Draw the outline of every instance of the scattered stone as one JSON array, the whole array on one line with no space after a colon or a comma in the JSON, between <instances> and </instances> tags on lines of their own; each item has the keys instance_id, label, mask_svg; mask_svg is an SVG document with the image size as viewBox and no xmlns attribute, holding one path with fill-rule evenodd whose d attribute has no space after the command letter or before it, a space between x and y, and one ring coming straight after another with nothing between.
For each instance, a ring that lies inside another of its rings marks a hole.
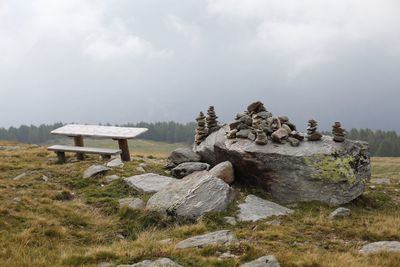
<instances>
[{"instance_id":1,"label":"scattered stone","mask_svg":"<svg viewBox=\"0 0 400 267\"><path fill-rule=\"evenodd\" d=\"M372 190L373 190L377 187L373 185L372 185L368 187Z\"/></svg>"},{"instance_id":2,"label":"scattered stone","mask_svg":"<svg viewBox=\"0 0 400 267\"><path fill-rule=\"evenodd\" d=\"M238 258L240 257L229 252L225 252L223 253L218 257L223 259L232 258Z\"/></svg>"},{"instance_id":3,"label":"scattered stone","mask_svg":"<svg viewBox=\"0 0 400 267\"><path fill-rule=\"evenodd\" d=\"M157 174L152 173L148 173L146 174L138 175L126 178L124 180L127 184L129 186L135 189L136 190L141 191L145 193L153 193L157 192L161 190L172 183L173 183L178 180L173 178L164 176L161 176Z\"/></svg>"},{"instance_id":4,"label":"scattered stone","mask_svg":"<svg viewBox=\"0 0 400 267\"><path fill-rule=\"evenodd\" d=\"M225 218L224 216L224 218L226 222L227 223L231 225L235 226L237 223L236 219L233 217L226 216Z\"/></svg>"},{"instance_id":5,"label":"scattered stone","mask_svg":"<svg viewBox=\"0 0 400 267\"><path fill-rule=\"evenodd\" d=\"M158 243L162 245L167 245L172 243L172 239L171 238L167 238L167 239L160 240Z\"/></svg>"},{"instance_id":6,"label":"scattered stone","mask_svg":"<svg viewBox=\"0 0 400 267\"><path fill-rule=\"evenodd\" d=\"M140 166L139 166L135 169L139 172L143 172L142 173L146 172L144 168Z\"/></svg>"},{"instance_id":7,"label":"scattered stone","mask_svg":"<svg viewBox=\"0 0 400 267\"><path fill-rule=\"evenodd\" d=\"M87 178L92 177L98 174L104 173L109 170L111 170L111 168L101 165L93 165L91 166L85 170L84 175L83 173L83 178Z\"/></svg>"},{"instance_id":8,"label":"scattered stone","mask_svg":"<svg viewBox=\"0 0 400 267\"><path fill-rule=\"evenodd\" d=\"M19 147L17 146L0 146L0 151L13 151L19 149Z\"/></svg>"},{"instance_id":9,"label":"scattered stone","mask_svg":"<svg viewBox=\"0 0 400 267\"><path fill-rule=\"evenodd\" d=\"M382 185L389 185L391 184L391 180L388 178L375 178L377 179L372 179L371 182L375 184Z\"/></svg>"},{"instance_id":10,"label":"scattered stone","mask_svg":"<svg viewBox=\"0 0 400 267\"><path fill-rule=\"evenodd\" d=\"M271 225L281 225L281 221L276 219L274 220L273 220L266 222L266 224Z\"/></svg>"},{"instance_id":11,"label":"scattered stone","mask_svg":"<svg viewBox=\"0 0 400 267\"><path fill-rule=\"evenodd\" d=\"M14 200L13 201L17 203L21 202L21 198L20 197L16 197L12 199Z\"/></svg>"},{"instance_id":12,"label":"scattered stone","mask_svg":"<svg viewBox=\"0 0 400 267\"><path fill-rule=\"evenodd\" d=\"M351 215L351 210L347 208L340 207L338 208L334 211L331 214L330 212L329 218L332 219L347 217Z\"/></svg>"},{"instance_id":13,"label":"scattered stone","mask_svg":"<svg viewBox=\"0 0 400 267\"><path fill-rule=\"evenodd\" d=\"M216 131L220 128L218 124L217 118L219 118L216 115L215 110L213 106L210 106L207 112L206 125L207 123L208 134L212 134L211 133Z\"/></svg>"},{"instance_id":14,"label":"scattered stone","mask_svg":"<svg viewBox=\"0 0 400 267\"><path fill-rule=\"evenodd\" d=\"M100 262L98 265L98 267L111 267L114 265L112 263L106 262Z\"/></svg>"},{"instance_id":15,"label":"scattered stone","mask_svg":"<svg viewBox=\"0 0 400 267\"><path fill-rule=\"evenodd\" d=\"M248 195L245 200L245 202L239 205L239 213L237 217L239 221L253 221L253 222L273 216L287 215L293 212L293 210L291 210L278 204L260 198L254 195Z\"/></svg>"},{"instance_id":16,"label":"scattered stone","mask_svg":"<svg viewBox=\"0 0 400 267\"><path fill-rule=\"evenodd\" d=\"M178 148L171 152L170 156L169 156L168 160L176 165L178 165L185 162L197 162L201 161L201 157L190 148Z\"/></svg>"},{"instance_id":17,"label":"scattered stone","mask_svg":"<svg viewBox=\"0 0 400 267\"><path fill-rule=\"evenodd\" d=\"M243 129L241 130L236 133L236 137L239 138L247 139L248 138L250 133L251 133L249 129Z\"/></svg>"},{"instance_id":18,"label":"scattered stone","mask_svg":"<svg viewBox=\"0 0 400 267\"><path fill-rule=\"evenodd\" d=\"M27 173L23 173L21 174L20 174L17 176L12 179L14 180L19 180L23 178L27 175Z\"/></svg>"},{"instance_id":19,"label":"scattered stone","mask_svg":"<svg viewBox=\"0 0 400 267\"><path fill-rule=\"evenodd\" d=\"M400 242L398 241L378 241L380 242L376 242L365 245L362 248L359 252L362 254L366 255L369 254L383 252L400 252Z\"/></svg>"},{"instance_id":20,"label":"scattered stone","mask_svg":"<svg viewBox=\"0 0 400 267\"><path fill-rule=\"evenodd\" d=\"M177 167L176 167L171 170L172 177L173 176L177 178L182 178L194 172L208 170L210 167L210 165L206 163L198 162L187 162L179 164Z\"/></svg>"},{"instance_id":21,"label":"scattered stone","mask_svg":"<svg viewBox=\"0 0 400 267\"><path fill-rule=\"evenodd\" d=\"M124 165L124 164L121 159L122 158L116 158L106 163L106 166L112 168L119 167L123 167Z\"/></svg>"},{"instance_id":22,"label":"scattered stone","mask_svg":"<svg viewBox=\"0 0 400 267\"><path fill-rule=\"evenodd\" d=\"M117 175L108 175L110 176L106 176L105 179L105 183L110 183L114 181L119 179L120 177Z\"/></svg>"},{"instance_id":23,"label":"scattered stone","mask_svg":"<svg viewBox=\"0 0 400 267\"><path fill-rule=\"evenodd\" d=\"M310 141L317 141L321 140L322 136L322 134L317 131L318 122L312 119L308 121L307 135L307 139Z\"/></svg>"},{"instance_id":24,"label":"scattered stone","mask_svg":"<svg viewBox=\"0 0 400 267\"><path fill-rule=\"evenodd\" d=\"M203 112L200 112L198 117L196 118L197 124L198 125L196 129L195 139L195 143L198 145L203 141L205 140L208 135L208 131L206 128L206 119Z\"/></svg>"},{"instance_id":25,"label":"scattered stone","mask_svg":"<svg viewBox=\"0 0 400 267\"><path fill-rule=\"evenodd\" d=\"M139 198L128 197L128 198L119 199L118 202L119 202L119 206L120 208L125 207L127 207L131 209L143 209L145 208L145 204L144 201Z\"/></svg>"},{"instance_id":26,"label":"scattered stone","mask_svg":"<svg viewBox=\"0 0 400 267\"><path fill-rule=\"evenodd\" d=\"M296 147L300 145L300 141L297 139L292 137L288 137L288 142L289 142L291 146Z\"/></svg>"},{"instance_id":27,"label":"scattered stone","mask_svg":"<svg viewBox=\"0 0 400 267\"><path fill-rule=\"evenodd\" d=\"M332 131L333 139L335 142L344 142L345 140L346 131L341 127L341 123L336 121L332 127Z\"/></svg>"},{"instance_id":28,"label":"scattered stone","mask_svg":"<svg viewBox=\"0 0 400 267\"><path fill-rule=\"evenodd\" d=\"M203 247L209 245L228 245L234 243L238 241L236 237L231 231L227 230L220 230L222 231L218 231L197 236L192 237L182 241L178 243L175 247L179 249L191 248L196 247Z\"/></svg>"},{"instance_id":29,"label":"scattered stone","mask_svg":"<svg viewBox=\"0 0 400 267\"><path fill-rule=\"evenodd\" d=\"M272 255L268 255L270 256L265 256L257 259L253 261L241 265L238 267L280 267L280 265L276 258Z\"/></svg>"},{"instance_id":30,"label":"scattered stone","mask_svg":"<svg viewBox=\"0 0 400 267\"><path fill-rule=\"evenodd\" d=\"M212 211L226 211L226 210L233 199L234 193L233 189L222 180L213 176L207 171L196 172L184 178L166 186L150 198L147 204L147 208L151 210L156 210L167 213L172 216L183 217L193 220L197 219L205 213Z\"/></svg>"},{"instance_id":31,"label":"scattered stone","mask_svg":"<svg viewBox=\"0 0 400 267\"><path fill-rule=\"evenodd\" d=\"M296 139L300 141L304 140L304 136L298 132L296 131L292 131L289 136Z\"/></svg>"},{"instance_id":32,"label":"scattered stone","mask_svg":"<svg viewBox=\"0 0 400 267\"><path fill-rule=\"evenodd\" d=\"M282 128L285 129L288 135L291 134L292 130L287 124L282 124Z\"/></svg>"},{"instance_id":33,"label":"scattered stone","mask_svg":"<svg viewBox=\"0 0 400 267\"><path fill-rule=\"evenodd\" d=\"M220 163L212 168L209 172L214 176L221 179L222 180L228 184L232 184L234 181L234 171L232 163L228 162L230 161L227 161Z\"/></svg>"},{"instance_id":34,"label":"scattered stone","mask_svg":"<svg viewBox=\"0 0 400 267\"><path fill-rule=\"evenodd\" d=\"M288 132L283 128L279 128L279 129L274 132L273 132L271 136L273 141L277 143L281 143L288 138Z\"/></svg>"},{"instance_id":35,"label":"scattered stone","mask_svg":"<svg viewBox=\"0 0 400 267\"><path fill-rule=\"evenodd\" d=\"M129 265L122 264L124 265L119 265L116 267L182 267L184 266L180 265L168 258L160 258L156 260L147 260L137 263L131 265L127 264Z\"/></svg>"},{"instance_id":36,"label":"scattered stone","mask_svg":"<svg viewBox=\"0 0 400 267\"><path fill-rule=\"evenodd\" d=\"M41 178L44 182L48 182L49 178L48 176L44 175L43 174Z\"/></svg>"}]
</instances>

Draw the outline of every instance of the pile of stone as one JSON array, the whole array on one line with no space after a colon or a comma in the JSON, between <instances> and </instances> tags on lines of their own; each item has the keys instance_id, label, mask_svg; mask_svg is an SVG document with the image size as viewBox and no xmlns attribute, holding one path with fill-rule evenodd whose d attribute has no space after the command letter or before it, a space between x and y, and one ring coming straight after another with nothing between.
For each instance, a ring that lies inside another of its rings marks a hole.
<instances>
[{"instance_id":1,"label":"pile of stone","mask_svg":"<svg viewBox=\"0 0 400 267\"><path fill-rule=\"evenodd\" d=\"M345 140L346 131L343 129L340 122L335 122L333 126L332 127L333 140L336 142L344 142Z\"/></svg>"},{"instance_id":2,"label":"pile of stone","mask_svg":"<svg viewBox=\"0 0 400 267\"><path fill-rule=\"evenodd\" d=\"M296 131L296 126L290 122L287 116L274 117L271 112L267 111L267 110L262 102L257 101L249 105L244 113L237 114L235 121L229 124L229 130L226 135L230 139L240 138L245 139L249 139L260 145L267 145L269 139L276 143L284 143L287 141L293 146L298 146L299 144L305 137Z\"/></svg>"},{"instance_id":3,"label":"pile of stone","mask_svg":"<svg viewBox=\"0 0 400 267\"><path fill-rule=\"evenodd\" d=\"M195 142L198 146L202 141L204 141L208 135L208 131L206 127L206 119L203 112L200 112L198 117L196 118L197 124L196 132L195 137Z\"/></svg>"},{"instance_id":4,"label":"pile of stone","mask_svg":"<svg viewBox=\"0 0 400 267\"><path fill-rule=\"evenodd\" d=\"M217 118L219 118L216 115L215 110L213 106L210 106L207 112L207 116L206 120L208 132L208 134L212 134L211 133L216 131L220 129L219 125L218 124Z\"/></svg>"},{"instance_id":5,"label":"pile of stone","mask_svg":"<svg viewBox=\"0 0 400 267\"><path fill-rule=\"evenodd\" d=\"M322 136L323 135L319 132L317 130L318 122L313 119L312 119L308 121L307 135L307 139L310 141L317 141L321 140Z\"/></svg>"}]
</instances>

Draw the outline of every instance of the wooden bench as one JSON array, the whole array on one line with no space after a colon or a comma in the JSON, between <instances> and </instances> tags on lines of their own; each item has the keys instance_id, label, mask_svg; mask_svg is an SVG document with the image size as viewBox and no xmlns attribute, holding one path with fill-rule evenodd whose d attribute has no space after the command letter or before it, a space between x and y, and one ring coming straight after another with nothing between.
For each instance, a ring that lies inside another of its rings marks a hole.
<instances>
[{"instance_id":1,"label":"wooden bench","mask_svg":"<svg viewBox=\"0 0 400 267\"><path fill-rule=\"evenodd\" d=\"M64 163L65 161L65 152L83 153L94 154L100 154L104 160L109 159L114 155L119 155L123 152L119 149L98 148L92 147L86 147L72 146L58 145L54 145L49 147L48 148L49 151L53 151L57 154L59 163Z\"/></svg>"}]
</instances>

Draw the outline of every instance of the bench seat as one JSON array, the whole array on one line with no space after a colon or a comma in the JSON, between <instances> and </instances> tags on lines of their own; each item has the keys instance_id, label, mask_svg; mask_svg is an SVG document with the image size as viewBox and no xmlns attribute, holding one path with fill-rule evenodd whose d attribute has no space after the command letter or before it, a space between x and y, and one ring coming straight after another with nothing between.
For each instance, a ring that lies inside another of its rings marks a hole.
<instances>
[{"instance_id":1,"label":"bench seat","mask_svg":"<svg viewBox=\"0 0 400 267\"><path fill-rule=\"evenodd\" d=\"M102 155L103 159L108 159L113 155L117 155L121 154L121 150L119 149L100 148L92 147L67 146L65 145L54 145L47 148L49 149L47 150L56 152L60 163L65 162L65 152L85 153L90 154L98 154Z\"/></svg>"}]
</instances>

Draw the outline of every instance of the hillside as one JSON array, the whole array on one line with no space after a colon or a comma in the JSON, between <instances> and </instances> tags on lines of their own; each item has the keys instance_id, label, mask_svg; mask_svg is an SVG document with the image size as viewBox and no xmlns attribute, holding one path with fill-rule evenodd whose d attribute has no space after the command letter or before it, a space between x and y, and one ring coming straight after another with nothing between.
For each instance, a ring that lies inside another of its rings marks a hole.
<instances>
[{"instance_id":1,"label":"hillside","mask_svg":"<svg viewBox=\"0 0 400 267\"><path fill-rule=\"evenodd\" d=\"M366 256L359 254L358 250L366 243L383 240L400 240L400 158L373 158L373 177L366 192L359 198L344 206L352 210L352 216L337 220L331 220L327 217L335 208L318 203L296 204L288 206L296 212L288 216L264 220L254 223L239 223L235 226L226 223L222 217L235 214L237 205L232 206L226 214L208 214L199 223L176 222L155 212L118 208L118 199L130 196L138 196L146 201L150 195L140 193L128 187L119 179L107 184L104 176L86 179L81 178L84 170L94 164L104 164L95 155L82 162L71 160L64 165L55 164L55 155L47 151L45 147L7 142L0 142L0 146L7 146L0 150L0 266L98 266L102 263L119 264L133 263L146 259L168 257L184 266L234 266L270 254L275 255L282 266L399 266L400 253L383 253ZM144 162L146 171L165 175L165 156L178 145L136 140L131 144L133 159L122 168L111 169L106 175L116 174L123 178L141 173L136 168ZM241 242L231 246L208 246L198 249L175 249L175 244L184 239L196 235L222 229L231 229ZM261 192L253 188L236 188L239 192L236 202L242 202L245 195L251 193L262 196ZM101 142L96 145L111 146L115 144ZM171 242L158 242L170 238ZM26 174L18 179L12 179L22 174Z\"/></svg>"}]
</instances>

